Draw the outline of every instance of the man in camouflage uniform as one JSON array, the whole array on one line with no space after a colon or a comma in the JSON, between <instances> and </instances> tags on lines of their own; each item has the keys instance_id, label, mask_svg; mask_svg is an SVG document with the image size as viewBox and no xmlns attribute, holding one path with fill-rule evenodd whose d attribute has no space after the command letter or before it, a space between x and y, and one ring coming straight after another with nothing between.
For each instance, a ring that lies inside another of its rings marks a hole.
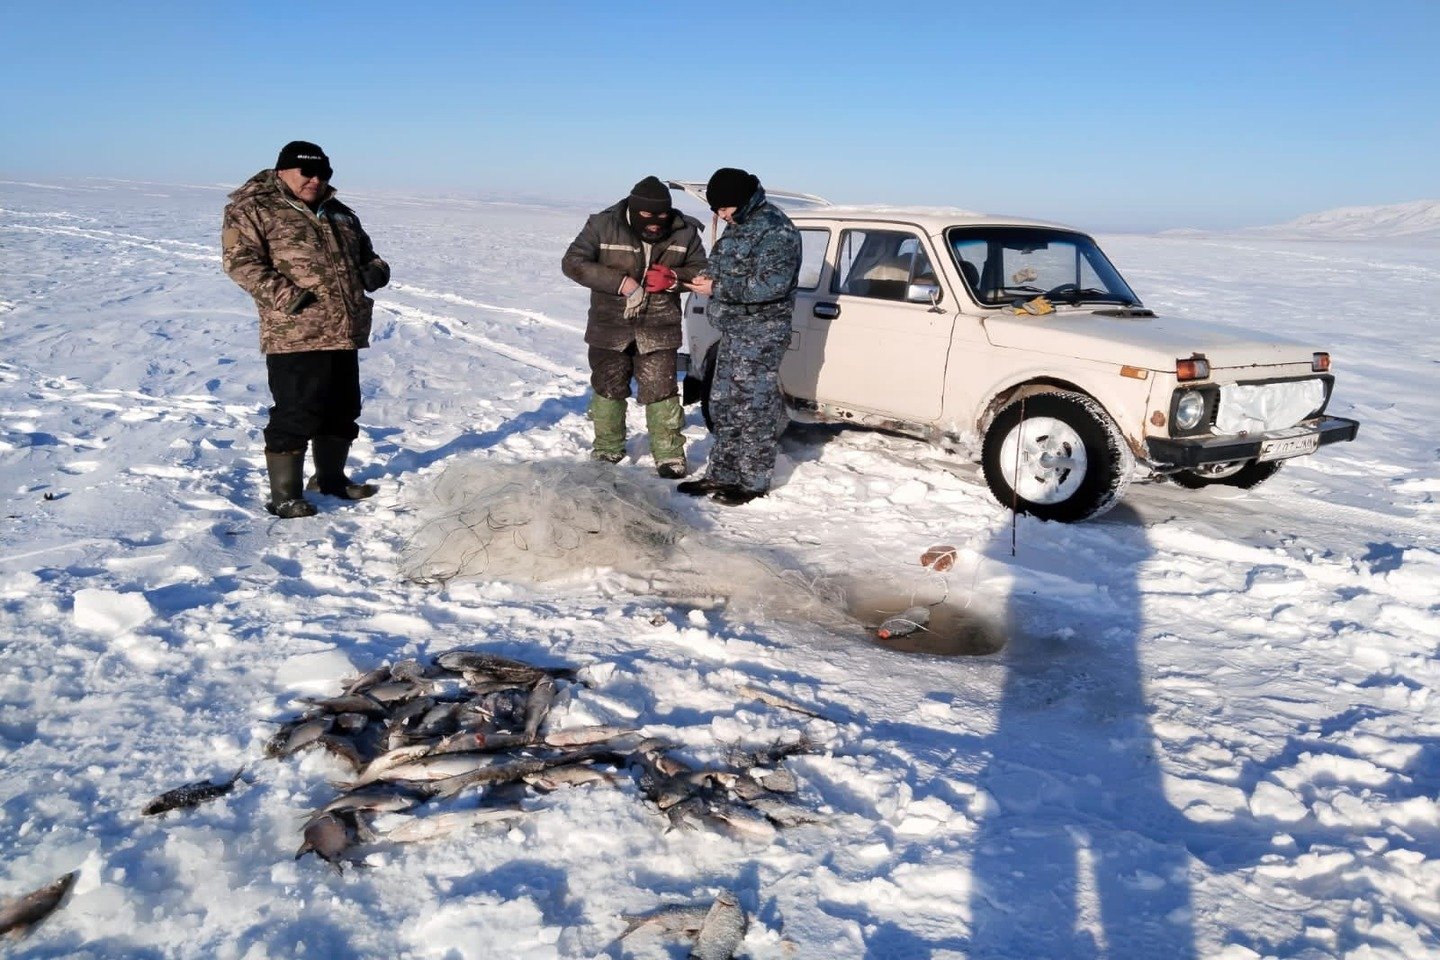
<instances>
[{"instance_id":1,"label":"man in camouflage uniform","mask_svg":"<svg viewBox=\"0 0 1440 960\"><path fill-rule=\"evenodd\" d=\"M794 296L801 259L801 236L787 216L768 201L757 177L736 168L721 168L711 177L706 190L707 203L728 226L712 248L708 276L691 284L692 289L709 296L708 318L721 335L711 383L710 408L715 440L705 477L678 485L682 494L705 495L724 505L738 506L765 494L771 482L778 446L778 427L785 414L778 378L780 365L790 341Z\"/></svg>"},{"instance_id":2,"label":"man in camouflage uniform","mask_svg":"<svg viewBox=\"0 0 1440 960\"><path fill-rule=\"evenodd\" d=\"M677 352L682 343L680 290L706 267L699 223L673 209L669 189L657 178L650 175L636 184L627 198L592 216L561 259L563 274L592 291L586 332L593 393L588 412L595 428L591 458L618 464L625 452L627 403L632 377L638 384L638 401L644 406L652 456L659 476L677 480L688 473L681 430L684 418L677 385Z\"/></svg>"},{"instance_id":3,"label":"man in camouflage uniform","mask_svg":"<svg viewBox=\"0 0 1440 960\"><path fill-rule=\"evenodd\" d=\"M317 508L304 498L301 485L306 444L312 448L316 472L306 489L349 500L365 499L377 492L373 485L351 483L344 466L357 432L361 404L357 350L368 346L373 302L366 294L388 284L391 269L375 252L355 213L338 199L329 181L333 172L327 156L316 144L296 140L282 148L274 168L262 170L231 194L224 213L222 239L224 271L254 299L259 310L261 351L265 354L273 404L264 434L271 495L266 510L281 518L312 516Z\"/></svg>"}]
</instances>

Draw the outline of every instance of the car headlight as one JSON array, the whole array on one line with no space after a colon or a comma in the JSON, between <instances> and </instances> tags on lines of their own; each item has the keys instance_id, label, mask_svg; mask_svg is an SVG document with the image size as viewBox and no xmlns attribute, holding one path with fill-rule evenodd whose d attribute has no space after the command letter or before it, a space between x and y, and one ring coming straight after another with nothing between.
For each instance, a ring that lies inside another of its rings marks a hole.
<instances>
[{"instance_id":1,"label":"car headlight","mask_svg":"<svg viewBox=\"0 0 1440 960\"><path fill-rule=\"evenodd\" d=\"M1203 395L1197 391L1188 391L1181 395L1175 407L1174 418L1174 427L1182 431L1189 431L1195 429L1201 422L1205 412L1206 405Z\"/></svg>"}]
</instances>

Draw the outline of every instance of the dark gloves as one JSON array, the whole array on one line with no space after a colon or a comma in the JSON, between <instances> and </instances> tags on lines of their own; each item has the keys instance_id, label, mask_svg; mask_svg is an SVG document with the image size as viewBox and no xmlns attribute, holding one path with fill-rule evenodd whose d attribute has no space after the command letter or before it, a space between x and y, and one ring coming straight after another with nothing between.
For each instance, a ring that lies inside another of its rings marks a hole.
<instances>
[{"instance_id":1,"label":"dark gloves","mask_svg":"<svg viewBox=\"0 0 1440 960\"><path fill-rule=\"evenodd\" d=\"M390 278L390 268L384 260L376 259L364 267L361 274L364 287L367 292L372 292L387 285Z\"/></svg>"},{"instance_id":2,"label":"dark gloves","mask_svg":"<svg viewBox=\"0 0 1440 960\"><path fill-rule=\"evenodd\" d=\"M299 313L312 304L316 302L317 298L313 292L305 289L286 311L286 314L293 316Z\"/></svg>"},{"instance_id":3,"label":"dark gloves","mask_svg":"<svg viewBox=\"0 0 1440 960\"><path fill-rule=\"evenodd\" d=\"M647 270L644 277L644 288L649 293L656 293L666 291L675 286L677 279L675 271L671 268L661 264L653 264Z\"/></svg>"}]
</instances>

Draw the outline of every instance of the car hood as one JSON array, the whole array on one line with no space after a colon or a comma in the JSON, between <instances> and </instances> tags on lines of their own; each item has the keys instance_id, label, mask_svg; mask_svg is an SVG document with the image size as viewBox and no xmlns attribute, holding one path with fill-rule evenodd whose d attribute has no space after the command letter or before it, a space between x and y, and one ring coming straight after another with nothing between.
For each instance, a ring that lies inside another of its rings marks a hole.
<instances>
[{"instance_id":1,"label":"car hood","mask_svg":"<svg viewBox=\"0 0 1440 960\"><path fill-rule=\"evenodd\" d=\"M1238 332L1232 328L1206 322L1157 316L1135 317L1102 316L1090 310L1062 310L1041 317L1004 313L988 314L982 321L989 341L996 346L1106 363L1124 364L1160 371L1174 371L1176 359L1203 353L1214 370L1311 362L1314 348L1260 332Z\"/></svg>"}]
</instances>

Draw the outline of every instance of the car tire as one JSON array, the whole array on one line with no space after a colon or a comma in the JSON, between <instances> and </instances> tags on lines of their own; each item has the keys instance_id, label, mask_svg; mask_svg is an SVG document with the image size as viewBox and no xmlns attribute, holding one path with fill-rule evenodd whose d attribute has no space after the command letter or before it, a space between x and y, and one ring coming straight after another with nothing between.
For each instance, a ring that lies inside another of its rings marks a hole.
<instances>
[{"instance_id":1,"label":"car tire","mask_svg":"<svg viewBox=\"0 0 1440 960\"><path fill-rule=\"evenodd\" d=\"M1247 461L1241 463L1233 469L1211 467L1209 471L1201 470L1186 470L1170 475L1170 479L1182 487L1189 489L1199 489L1210 486L1220 485L1249 489L1272 477L1283 466L1283 461L1260 462L1256 461Z\"/></svg>"},{"instance_id":2,"label":"car tire","mask_svg":"<svg viewBox=\"0 0 1440 960\"><path fill-rule=\"evenodd\" d=\"M1135 469L1133 454L1109 415L1092 398L1074 392L1054 391L1028 395L1005 406L994 418L985 435L982 452L983 473L995 500L1019 513L1057 522L1076 522L1099 516L1120 501Z\"/></svg>"}]
</instances>

